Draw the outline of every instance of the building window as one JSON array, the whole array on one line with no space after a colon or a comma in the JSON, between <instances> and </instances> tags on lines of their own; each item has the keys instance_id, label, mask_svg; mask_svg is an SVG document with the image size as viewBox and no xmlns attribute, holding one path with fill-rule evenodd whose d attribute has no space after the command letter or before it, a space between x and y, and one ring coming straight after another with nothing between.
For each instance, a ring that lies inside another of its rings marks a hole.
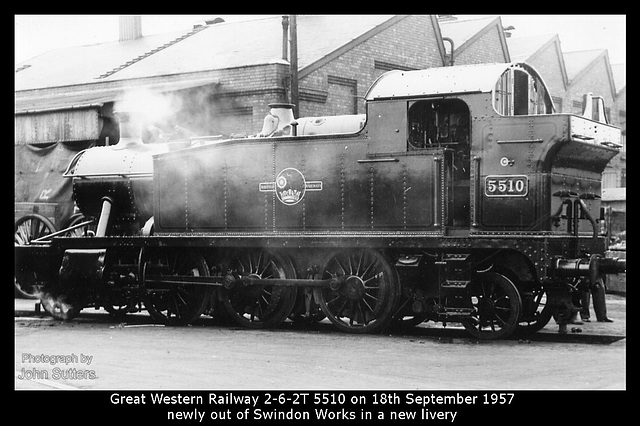
<instances>
[{"instance_id":1,"label":"building window","mask_svg":"<svg viewBox=\"0 0 640 426\"><path fill-rule=\"evenodd\" d=\"M220 115L235 116L253 115L253 106L235 106L233 107L222 107L219 112Z\"/></svg>"},{"instance_id":2,"label":"building window","mask_svg":"<svg viewBox=\"0 0 640 426\"><path fill-rule=\"evenodd\" d=\"M374 61L374 69L386 71L398 70L405 71L415 70L416 68L409 67L392 63L383 61L375 60Z\"/></svg>"},{"instance_id":3,"label":"building window","mask_svg":"<svg viewBox=\"0 0 640 426\"><path fill-rule=\"evenodd\" d=\"M576 114L577 115L582 115L583 111L583 104L582 100L578 101L574 100L572 103L572 113Z\"/></svg>"},{"instance_id":4,"label":"building window","mask_svg":"<svg viewBox=\"0 0 640 426\"><path fill-rule=\"evenodd\" d=\"M562 111L562 106L563 102L562 98L558 97L552 96L552 100L555 110L557 113L561 113Z\"/></svg>"}]
</instances>

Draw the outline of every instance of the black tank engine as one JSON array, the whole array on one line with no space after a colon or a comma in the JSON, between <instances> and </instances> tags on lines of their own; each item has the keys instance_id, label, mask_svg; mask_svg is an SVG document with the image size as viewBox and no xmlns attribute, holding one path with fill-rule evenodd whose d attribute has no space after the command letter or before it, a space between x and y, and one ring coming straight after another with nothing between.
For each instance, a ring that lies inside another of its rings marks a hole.
<instances>
[{"instance_id":1,"label":"black tank engine","mask_svg":"<svg viewBox=\"0 0 640 426\"><path fill-rule=\"evenodd\" d=\"M381 76L366 93L366 115L294 118L288 105L274 104L261 132L247 139L202 139L181 145L145 144L136 137L124 138L115 146L85 150L70 164L68 177L73 180L75 201L86 217L95 219L95 231L81 236L57 236L26 246L16 246L16 279L30 280L40 288L44 306L57 318L69 319L86 306L102 307L119 316L144 307L154 319L169 324L188 324L203 314L228 316L246 327L274 327L286 320L329 320L340 330L357 333L375 332L392 325L414 325L425 321L460 322L473 337L490 339L507 337L516 331L534 332L545 326L553 314L561 322L575 310L570 298L579 281L599 282L606 274L626 270L625 261L605 257L606 240L601 231L600 200L602 171L619 150L620 130L607 123L572 114L554 114L549 92L537 71L523 63L447 67L415 71L392 71Z\"/></svg>"}]
</instances>

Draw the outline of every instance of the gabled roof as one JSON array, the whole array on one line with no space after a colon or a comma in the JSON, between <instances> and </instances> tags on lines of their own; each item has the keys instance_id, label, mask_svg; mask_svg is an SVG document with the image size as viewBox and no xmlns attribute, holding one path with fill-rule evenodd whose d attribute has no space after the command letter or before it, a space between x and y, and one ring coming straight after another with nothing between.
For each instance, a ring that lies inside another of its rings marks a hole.
<instances>
[{"instance_id":1,"label":"gabled roof","mask_svg":"<svg viewBox=\"0 0 640 426\"><path fill-rule=\"evenodd\" d=\"M608 51L605 49L595 49L591 50L568 52L564 52L563 55L564 55L567 73L570 83L572 83L581 78L589 72L592 67L596 65L598 61L604 61L607 71L608 78L611 88L611 92L615 97L616 89L611 71L611 67L608 56Z\"/></svg>"},{"instance_id":2,"label":"gabled roof","mask_svg":"<svg viewBox=\"0 0 640 426\"><path fill-rule=\"evenodd\" d=\"M282 59L282 17L272 16L262 19L234 22L224 22L196 27L187 31L153 35L123 42L118 41L53 50L18 64L15 76L16 112L49 109L59 109L98 104L118 100L128 88L142 86L155 91L169 91L218 83L215 70L288 62ZM406 17L393 15L297 15L298 67L300 77L340 54L354 47ZM441 38L436 30L440 46Z\"/></svg>"},{"instance_id":3,"label":"gabled roof","mask_svg":"<svg viewBox=\"0 0 640 426\"><path fill-rule=\"evenodd\" d=\"M454 57L468 48L473 45L473 43L492 29L496 27L499 31L505 62L511 61L505 37L503 33L501 19L498 15L497 17L488 17L469 19L459 19L440 22L440 27L443 37L450 38L454 43Z\"/></svg>"},{"instance_id":4,"label":"gabled roof","mask_svg":"<svg viewBox=\"0 0 640 426\"><path fill-rule=\"evenodd\" d=\"M526 61L526 60L536 56L543 50L551 44L557 42L559 43L559 39L557 34L542 34L544 35L539 35L524 37L513 36L508 38L507 42L512 60L517 60Z\"/></svg>"},{"instance_id":5,"label":"gabled roof","mask_svg":"<svg viewBox=\"0 0 640 426\"><path fill-rule=\"evenodd\" d=\"M563 81L565 86L568 84L568 76L558 34L546 34L527 37L520 37L516 36L507 38L507 43L509 48L510 56L512 61L534 63L537 57L551 47L555 47L557 54Z\"/></svg>"},{"instance_id":6,"label":"gabled roof","mask_svg":"<svg viewBox=\"0 0 640 426\"><path fill-rule=\"evenodd\" d=\"M571 80L575 79L580 73L586 72L587 68L594 63L601 55L605 53L605 49L593 49L595 50L590 50L567 52L564 53L568 75Z\"/></svg>"},{"instance_id":7,"label":"gabled roof","mask_svg":"<svg viewBox=\"0 0 640 426\"><path fill-rule=\"evenodd\" d=\"M611 67L614 83L618 94L624 89L626 88L626 64L612 64Z\"/></svg>"},{"instance_id":8,"label":"gabled roof","mask_svg":"<svg viewBox=\"0 0 640 426\"><path fill-rule=\"evenodd\" d=\"M19 64L15 82L16 91L124 80L140 79L273 63L282 61L282 17L270 17L256 20L236 22L224 22L202 27L199 31L153 35L126 42L112 42L54 50ZM373 33L386 22L392 19L395 15L300 15L298 19L298 63L301 70L342 47Z\"/></svg>"}]
</instances>

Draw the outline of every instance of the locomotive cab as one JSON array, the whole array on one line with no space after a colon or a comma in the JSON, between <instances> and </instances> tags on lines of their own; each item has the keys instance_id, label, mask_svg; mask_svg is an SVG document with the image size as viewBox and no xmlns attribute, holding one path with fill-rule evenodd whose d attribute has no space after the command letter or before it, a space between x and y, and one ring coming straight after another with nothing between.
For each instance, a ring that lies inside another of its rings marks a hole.
<instances>
[{"instance_id":1,"label":"locomotive cab","mask_svg":"<svg viewBox=\"0 0 640 426\"><path fill-rule=\"evenodd\" d=\"M366 96L368 103L368 128L396 150L404 150L407 156L419 155L440 150L440 163L442 170L438 191L443 196L439 222L446 234L463 228L475 233L563 232L570 235L593 233L599 212L600 175L608 162L616 153L621 131L605 122L592 119L590 110L582 116L554 113L550 94L542 78L535 69L524 63L511 64L484 64L411 71L391 71L381 76L372 86Z\"/></svg>"},{"instance_id":2,"label":"locomotive cab","mask_svg":"<svg viewBox=\"0 0 640 426\"><path fill-rule=\"evenodd\" d=\"M448 196L447 205L449 214L445 220L445 224L455 227L469 227L470 223L469 197L470 179L470 114L468 106L463 100L457 98L447 99L409 101L408 106L408 124L407 151L416 151L436 148L444 150L445 156L444 161L446 173L445 184Z\"/></svg>"}]
</instances>

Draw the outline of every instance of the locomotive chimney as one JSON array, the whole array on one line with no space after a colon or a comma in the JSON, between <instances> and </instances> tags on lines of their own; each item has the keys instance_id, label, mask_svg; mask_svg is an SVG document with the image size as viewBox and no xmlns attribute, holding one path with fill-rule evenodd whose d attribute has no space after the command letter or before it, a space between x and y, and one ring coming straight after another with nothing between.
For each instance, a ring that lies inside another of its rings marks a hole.
<instances>
[{"instance_id":1,"label":"locomotive chimney","mask_svg":"<svg viewBox=\"0 0 640 426\"><path fill-rule=\"evenodd\" d=\"M143 125L145 121L141 113L132 111L114 111L114 115L118 118L120 131L120 139L118 144L122 146L131 143L143 143L141 138Z\"/></svg>"},{"instance_id":2,"label":"locomotive chimney","mask_svg":"<svg viewBox=\"0 0 640 426\"><path fill-rule=\"evenodd\" d=\"M119 42L134 40L142 37L141 20L141 16L119 16Z\"/></svg>"},{"instance_id":3,"label":"locomotive chimney","mask_svg":"<svg viewBox=\"0 0 640 426\"><path fill-rule=\"evenodd\" d=\"M265 117L262 130L258 135L259 137L278 136L287 135L296 136L298 123L297 122L294 115L294 105L286 103L274 103L268 105L270 108L270 113Z\"/></svg>"}]
</instances>

